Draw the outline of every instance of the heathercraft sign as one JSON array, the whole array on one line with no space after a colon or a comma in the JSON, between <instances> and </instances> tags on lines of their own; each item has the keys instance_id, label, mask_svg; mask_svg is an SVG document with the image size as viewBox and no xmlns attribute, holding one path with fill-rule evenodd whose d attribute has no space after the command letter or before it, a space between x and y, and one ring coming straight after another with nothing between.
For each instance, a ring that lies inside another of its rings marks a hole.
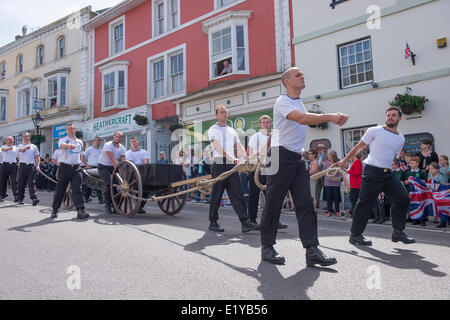
<instances>
[{"instance_id":1,"label":"heathercraft sign","mask_svg":"<svg viewBox=\"0 0 450 320\"><path fill-rule=\"evenodd\" d=\"M112 136L116 131L120 131L124 133L143 130L143 127L136 124L136 123L133 119L136 114L146 114L146 108L140 108L135 110L124 112L118 113L111 116L99 118L86 122L83 131L86 140L91 140L97 136L102 138Z\"/></svg>"}]
</instances>

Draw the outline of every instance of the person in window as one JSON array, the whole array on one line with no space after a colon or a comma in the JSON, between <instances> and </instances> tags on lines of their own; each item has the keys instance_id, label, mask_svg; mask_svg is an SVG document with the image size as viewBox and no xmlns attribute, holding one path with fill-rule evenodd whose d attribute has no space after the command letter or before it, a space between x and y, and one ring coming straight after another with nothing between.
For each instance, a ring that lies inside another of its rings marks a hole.
<instances>
[{"instance_id":1,"label":"person in window","mask_svg":"<svg viewBox=\"0 0 450 320\"><path fill-rule=\"evenodd\" d=\"M228 60L224 60L223 63L224 67L220 74L220 75L224 75L227 74L232 73L232 65Z\"/></svg>"}]
</instances>

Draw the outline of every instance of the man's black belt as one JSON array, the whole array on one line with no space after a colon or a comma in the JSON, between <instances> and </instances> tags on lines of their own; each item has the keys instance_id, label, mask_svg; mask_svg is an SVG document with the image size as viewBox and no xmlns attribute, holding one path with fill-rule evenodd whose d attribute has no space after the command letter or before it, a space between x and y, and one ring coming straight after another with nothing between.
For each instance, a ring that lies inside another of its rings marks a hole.
<instances>
[{"instance_id":1,"label":"man's black belt","mask_svg":"<svg viewBox=\"0 0 450 320\"><path fill-rule=\"evenodd\" d=\"M15 162L3 162L3 164L11 164L9 165L13 164L17 165L17 163Z\"/></svg>"},{"instance_id":2,"label":"man's black belt","mask_svg":"<svg viewBox=\"0 0 450 320\"><path fill-rule=\"evenodd\" d=\"M80 164L68 164L61 162L60 165L63 166L64 166L72 168L76 168L80 166Z\"/></svg>"},{"instance_id":3,"label":"man's black belt","mask_svg":"<svg viewBox=\"0 0 450 320\"><path fill-rule=\"evenodd\" d=\"M367 166L374 170L385 173L390 173L394 171L392 169L384 168L380 168L372 165L366 164L366 166Z\"/></svg>"},{"instance_id":4,"label":"man's black belt","mask_svg":"<svg viewBox=\"0 0 450 320\"><path fill-rule=\"evenodd\" d=\"M31 165L34 166L36 165L32 163L28 163L20 162L20 165L31 166Z\"/></svg>"}]
</instances>

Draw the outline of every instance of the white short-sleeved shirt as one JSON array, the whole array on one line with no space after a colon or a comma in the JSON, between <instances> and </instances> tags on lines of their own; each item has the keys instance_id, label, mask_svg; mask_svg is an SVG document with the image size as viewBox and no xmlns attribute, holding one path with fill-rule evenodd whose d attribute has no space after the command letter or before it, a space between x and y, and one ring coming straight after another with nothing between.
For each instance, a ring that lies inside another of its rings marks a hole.
<instances>
[{"instance_id":1,"label":"white short-sleeved shirt","mask_svg":"<svg viewBox=\"0 0 450 320\"><path fill-rule=\"evenodd\" d=\"M0 164L4 163L3 162L3 156L1 151L0 153Z\"/></svg>"},{"instance_id":2,"label":"white short-sleeved shirt","mask_svg":"<svg viewBox=\"0 0 450 320\"><path fill-rule=\"evenodd\" d=\"M121 144L120 143L118 148L114 147L113 141L111 141L106 143L103 147L102 152L98 160L98 163L103 165L106 166L113 166L113 165L109 158L106 154L107 151L112 152L114 156L114 158L117 162L119 160L121 156L125 156L126 155L126 151L125 147Z\"/></svg>"},{"instance_id":3,"label":"white short-sleeved shirt","mask_svg":"<svg viewBox=\"0 0 450 320\"><path fill-rule=\"evenodd\" d=\"M56 149L58 150L55 150L51 158L56 161L59 162L60 149Z\"/></svg>"},{"instance_id":4,"label":"white short-sleeved shirt","mask_svg":"<svg viewBox=\"0 0 450 320\"><path fill-rule=\"evenodd\" d=\"M369 145L370 151L368 158L364 160L364 163L380 168L392 169L392 164L396 155L399 155L403 147L405 140L404 136L400 133L395 133L384 128L384 126L370 127L360 140Z\"/></svg>"},{"instance_id":5,"label":"white short-sleeved shirt","mask_svg":"<svg viewBox=\"0 0 450 320\"><path fill-rule=\"evenodd\" d=\"M258 132L250 137L249 144L248 144L253 150L254 154L258 153L257 152L261 153L263 149L267 144L269 137L270 136L262 133L263 132Z\"/></svg>"},{"instance_id":6,"label":"white short-sleeved shirt","mask_svg":"<svg viewBox=\"0 0 450 320\"><path fill-rule=\"evenodd\" d=\"M17 163L18 149L16 146L12 146L13 148L12 150L6 151L2 151L2 154L3 162L10 163ZM4 145L0 148L9 148L9 146L8 145Z\"/></svg>"},{"instance_id":7,"label":"white short-sleeved shirt","mask_svg":"<svg viewBox=\"0 0 450 320\"><path fill-rule=\"evenodd\" d=\"M81 155L83 144L82 140L77 139L73 140L67 136L65 137L60 139L58 143L58 145L60 152L58 156L57 162L63 163L71 165L76 165L81 163ZM61 145L63 145L64 144L70 144L75 146L75 149L71 150L67 149L61 149Z\"/></svg>"},{"instance_id":8,"label":"white short-sleeved shirt","mask_svg":"<svg viewBox=\"0 0 450 320\"><path fill-rule=\"evenodd\" d=\"M219 126L217 123L211 127L208 131L208 135L210 140L217 140L225 151L234 157L234 146L238 141L238 136L235 130L228 126ZM214 148L214 158L223 158L223 155L219 153Z\"/></svg>"},{"instance_id":9,"label":"white short-sleeved shirt","mask_svg":"<svg viewBox=\"0 0 450 320\"><path fill-rule=\"evenodd\" d=\"M138 151L134 151L130 149L126 153L126 159L132 162L136 165L140 165L143 164L144 160L146 159L150 160L149 155L147 151L143 149L139 149Z\"/></svg>"},{"instance_id":10,"label":"white short-sleeved shirt","mask_svg":"<svg viewBox=\"0 0 450 320\"><path fill-rule=\"evenodd\" d=\"M300 124L296 121L288 120L287 117L293 111L297 110L303 113L306 113L304 105L300 98L293 99L286 95L281 95L275 102L273 114L274 116L271 146L276 147L280 146L297 153L303 152L303 146L306 138L307 130L307 126Z\"/></svg>"},{"instance_id":11,"label":"white short-sleeved shirt","mask_svg":"<svg viewBox=\"0 0 450 320\"><path fill-rule=\"evenodd\" d=\"M20 144L17 149L22 149L26 148L30 145L30 149L23 152L19 152L19 162L22 163L31 164L35 164L35 156L39 156L40 154L37 147L33 144L29 143L31 144L24 145L26 144Z\"/></svg>"},{"instance_id":12,"label":"white short-sleeved shirt","mask_svg":"<svg viewBox=\"0 0 450 320\"><path fill-rule=\"evenodd\" d=\"M100 148L96 148L93 146L89 146L91 147L88 147L84 154L85 160L88 165L94 167L98 166L98 161L102 151Z\"/></svg>"}]
</instances>

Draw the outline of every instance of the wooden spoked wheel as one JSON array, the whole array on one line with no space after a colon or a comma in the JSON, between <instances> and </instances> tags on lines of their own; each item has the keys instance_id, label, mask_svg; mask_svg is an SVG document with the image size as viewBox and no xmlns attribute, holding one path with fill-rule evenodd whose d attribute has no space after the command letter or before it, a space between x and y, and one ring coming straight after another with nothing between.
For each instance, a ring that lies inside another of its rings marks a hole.
<instances>
[{"instance_id":1,"label":"wooden spoked wheel","mask_svg":"<svg viewBox=\"0 0 450 320\"><path fill-rule=\"evenodd\" d=\"M142 183L140 174L136 166L131 161L124 160L119 163L112 173L110 189L112 201L116 212L125 217L132 217L139 209L141 204L141 200L134 198L137 197L141 198L143 193Z\"/></svg>"},{"instance_id":2,"label":"wooden spoked wheel","mask_svg":"<svg viewBox=\"0 0 450 320\"><path fill-rule=\"evenodd\" d=\"M187 194L177 196L159 201L157 202L159 207L166 215L173 216L179 213L183 208L186 202L187 198ZM188 185L183 187L170 188L157 192L156 196L163 196L173 194L182 191L181 189L188 188ZM185 178L186 180L186 175Z\"/></svg>"},{"instance_id":3,"label":"wooden spoked wheel","mask_svg":"<svg viewBox=\"0 0 450 320\"><path fill-rule=\"evenodd\" d=\"M70 183L69 183L66 190L63 200L63 205L64 209L72 209L74 206L74 202L72 194L71 185Z\"/></svg>"}]
</instances>

